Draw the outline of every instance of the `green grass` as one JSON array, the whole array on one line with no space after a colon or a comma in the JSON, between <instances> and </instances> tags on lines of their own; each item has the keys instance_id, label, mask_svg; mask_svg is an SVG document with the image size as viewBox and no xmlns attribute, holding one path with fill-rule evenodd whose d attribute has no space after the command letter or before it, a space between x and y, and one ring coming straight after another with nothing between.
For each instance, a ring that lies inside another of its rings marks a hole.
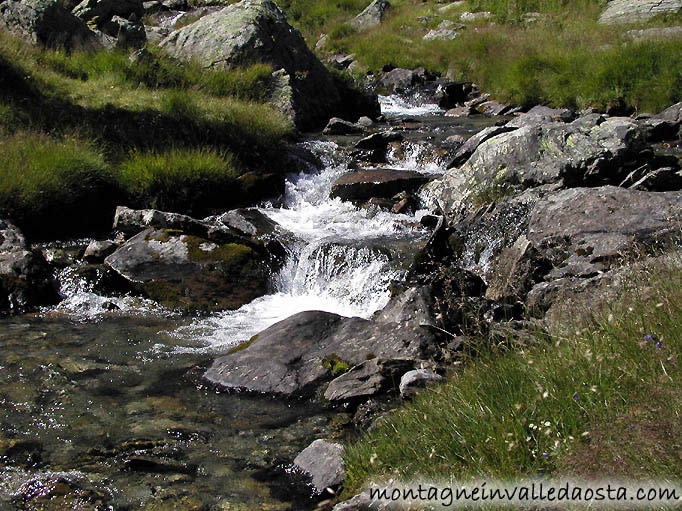
<instances>
[{"instance_id":1,"label":"green grass","mask_svg":"<svg viewBox=\"0 0 682 511\"><path fill-rule=\"evenodd\" d=\"M153 208L165 211L179 211L200 216L212 209L231 205L234 201L235 190L239 187L237 180L239 172L231 155L221 155L215 151L204 149L173 149L162 153L150 152L134 154L120 165L118 178L131 203L146 208Z\"/></svg>"},{"instance_id":2,"label":"green grass","mask_svg":"<svg viewBox=\"0 0 682 511\"><path fill-rule=\"evenodd\" d=\"M653 267L633 277L617 303L604 307L578 322L575 309L563 322L561 331L548 340L541 336L522 348L494 347L479 352L444 384L423 392L412 403L397 411L390 419L346 449L347 478L346 493L350 495L369 483L392 477L405 480L415 477L455 478L486 477L513 478L548 474L607 477L611 476L680 478L679 448L682 438L679 422L682 411L682 372L678 361L682 351L680 336L682 317L682 273L678 254L674 263Z\"/></svg>"},{"instance_id":3,"label":"green grass","mask_svg":"<svg viewBox=\"0 0 682 511\"><path fill-rule=\"evenodd\" d=\"M294 130L291 122L265 102L270 94L271 67L262 65L228 71L205 71L195 63L179 64L156 50L153 62L132 64L124 52L66 53L36 48L0 30L0 137L13 147L3 156L15 162L5 167L5 197L2 210L33 238L88 234L95 225L107 229L112 221L111 201L133 206L156 207L191 214L202 214L213 207L250 204L273 192L252 184L270 182L289 170L281 155ZM99 193L84 193L108 183L115 188L103 201ZM13 174L22 157L26 162L26 180ZM101 165L83 168L84 155L96 156ZM49 179L46 162L57 161L59 168ZM18 157L24 139L28 153ZM58 221L60 207L69 215ZM64 157L70 152L65 147L74 147L72 159ZM143 179L133 187L133 175ZM248 179L238 180L239 174L248 174ZM50 231L59 222L59 231Z\"/></svg>"},{"instance_id":4,"label":"green grass","mask_svg":"<svg viewBox=\"0 0 682 511\"><path fill-rule=\"evenodd\" d=\"M114 176L109 165L101 153L90 143L74 137L55 138L33 132L17 132L12 134L0 134L0 216L11 219L27 230L26 234L32 237L41 237L47 235L59 235L69 230L71 222L76 221L81 227L80 234L110 224L115 205L120 198Z\"/></svg>"},{"instance_id":5,"label":"green grass","mask_svg":"<svg viewBox=\"0 0 682 511\"><path fill-rule=\"evenodd\" d=\"M422 66L457 80L473 81L497 99L528 107L541 103L551 106L578 109L589 107L604 109L611 107L627 107L641 111L659 111L682 99L682 39L676 39L633 43L623 36L627 29L674 24L680 16L662 16L648 23L628 26L603 26L596 22L606 3L592 0L523 0L516 2L501 0L472 0L445 13L439 11L440 4L415 3L405 0L395 0L381 27L358 34L345 24L353 15L331 17L315 31L306 31L307 23L304 19L300 26L311 44L316 41L320 31L327 33L329 40L325 52L353 53L360 64L375 74L386 64L407 68ZM483 21L468 25L454 41L424 41L423 36L443 20L459 21L459 15L464 11L490 10L495 16L494 25ZM524 13L541 12L541 19L533 23L520 22ZM428 21L419 23L418 17L427 17Z\"/></svg>"}]
</instances>

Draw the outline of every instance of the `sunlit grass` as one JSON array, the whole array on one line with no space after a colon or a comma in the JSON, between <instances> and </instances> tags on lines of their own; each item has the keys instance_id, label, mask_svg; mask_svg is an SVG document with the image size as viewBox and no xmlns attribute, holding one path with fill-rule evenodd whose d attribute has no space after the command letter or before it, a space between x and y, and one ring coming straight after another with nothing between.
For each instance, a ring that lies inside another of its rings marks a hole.
<instances>
[{"instance_id":1,"label":"sunlit grass","mask_svg":"<svg viewBox=\"0 0 682 511\"><path fill-rule=\"evenodd\" d=\"M682 440L679 421L682 410L682 371L678 361L682 351L680 335L682 320L682 262L678 253L668 263L655 265L632 277L617 302L593 312L582 321L577 321L575 309L562 323L564 335L540 336L523 348L481 351L446 383L423 392L420 396L358 442L348 445L346 453L348 494L383 478L496 476L500 478L554 474L679 478L682 474L677 448ZM668 449L656 439L666 439Z\"/></svg>"}]
</instances>

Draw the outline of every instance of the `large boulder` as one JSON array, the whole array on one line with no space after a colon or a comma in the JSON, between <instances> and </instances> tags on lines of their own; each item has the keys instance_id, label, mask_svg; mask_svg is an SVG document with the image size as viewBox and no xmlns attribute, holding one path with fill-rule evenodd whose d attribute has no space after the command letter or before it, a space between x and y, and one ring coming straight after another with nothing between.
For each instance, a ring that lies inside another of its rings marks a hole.
<instances>
[{"instance_id":1,"label":"large boulder","mask_svg":"<svg viewBox=\"0 0 682 511\"><path fill-rule=\"evenodd\" d=\"M386 0L373 0L364 10L349 22L350 25L358 31L364 31L379 26L384 18L386 11L390 8L390 3Z\"/></svg>"},{"instance_id":2,"label":"large boulder","mask_svg":"<svg viewBox=\"0 0 682 511\"><path fill-rule=\"evenodd\" d=\"M599 22L603 24L626 23L635 23L645 21L661 14L673 14L682 10L682 0L615 0L610 2L605 10L599 18Z\"/></svg>"},{"instance_id":3,"label":"large boulder","mask_svg":"<svg viewBox=\"0 0 682 511\"><path fill-rule=\"evenodd\" d=\"M103 23L112 19L113 16L119 16L128 20L133 13L140 20L145 13L142 0L84 0L74 8L72 12L77 16L86 22L92 20L96 21L100 27Z\"/></svg>"},{"instance_id":4,"label":"large boulder","mask_svg":"<svg viewBox=\"0 0 682 511\"><path fill-rule=\"evenodd\" d=\"M429 294L423 289L414 288L407 291L395 299L373 319L347 318L332 313L313 311L299 313L271 326L228 354L215 360L203 377L222 388L295 396L311 394L324 382L370 359L379 358L384 365L399 360L404 373L422 359L431 357L436 353L437 333L432 327L432 302ZM376 392L384 390L380 385L375 388Z\"/></svg>"},{"instance_id":5,"label":"large boulder","mask_svg":"<svg viewBox=\"0 0 682 511\"><path fill-rule=\"evenodd\" d=\"M21 36L36 44L40 44L52 47L79 48L98 45L96 36L83 21L72 14L65 8L59 0L7 0L0 3L0 28L4 28Z\"/></svg>"},{"instance_id":6,"label":"large boulder","mask_svg":"<svg viewBox=\"0 0 682 511\"><path fill-rule=\"evenodd\" d=\"M104 263L129 281L148 297L168 307L190 310L210 310L235 309L268 292L269 274L269 263L266 257L244 243L217 243L205 238L173 229L161 229L149 228L131 238L116 251L105 259Z\"/></svg>"},{"instance_id":7,"label":"large boulder","mask_svg":"<svg viewBox=\"0 0 682 511\"><path fill-rule=\"evenodd\" d=\"M496 135L480 144L468 160L459 168L451 169L441 178L427 185L429 192L449 219L457 221L479 203L484 203L511 191L549 184L560 186L593 186L601 184L618 184L634 169L640 165L640 153L645 144L645 135L636 122L628 118L605 118L596 113L576 120L571 123L551 122L525 126L510 132Z\"/></svg>"},{"instance_id":8,"label":"large boulder","mask_svg":"<svg viewBox=\"0 0 682 511\"><path fill-rule=\"evenodd\" d=\"M307 47L300 32L288 24L285 13L271 0L244 0L206 16L189 25L171 33L161 44L171 56L186 59L195 59L209 69L230 68L260 63L270 63L275 70L282 70L277 76L278 90L276 94L278 106L291 117L299 128L306 129L322 126L340 107L341 98L331 74Z\"/></svg>"},{"instance_id":9,"label":"large boulder","mask_svg":"<svg viewBox=\"0 0 682 511\"><path fill-rule=\"evenodd\" d=\"M22 234L16 226L4 220L0 220L0 311L21 312L39 305L46 305L56 303L58 299L56 287L52 278L51 270L41 253L29 250Z\"/></svg>"}]
</instances>

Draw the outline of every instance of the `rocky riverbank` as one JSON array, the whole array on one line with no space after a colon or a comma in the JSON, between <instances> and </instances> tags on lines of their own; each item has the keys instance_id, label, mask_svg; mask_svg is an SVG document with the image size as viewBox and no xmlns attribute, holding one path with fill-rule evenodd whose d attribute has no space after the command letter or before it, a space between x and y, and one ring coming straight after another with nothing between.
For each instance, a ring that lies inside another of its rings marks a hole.
<instances>
[{"instance_id":1,"label":"rocky riverbank","mask_svg":"<svg viewBox=\"0 0 682 511\"><path fill-rule=\"evenodd\" d=\"M165 34L161 46L178 59L199 59L206 68L255 64L266 55L275 79L269 100L305 133L288 145L282 160L293 173L278 172L277 197L254 194L253 207L220 211L203 218L150 208L116 207L111 231L95 239L28 241L11 218L0 222L0 336L3 344L1 400L8 405L1 418L0 455L7 471L0 481L0 502L36 510L43 503L30 488L47 484L51 501L67 507L79 498L94 510L103 506L212 509L286 508L293 498L279 495L296 485L297 509L314 508L329 489L337 495L344 482L342 438L376 427L395 408L425 385L436 385L462 363L461 353L475 343L514 339L555 328L567 308L591 308L617 294L625 273L669 256L679 241L682 206L682 102L656 114L623 115L618 111L527 108L497 102L473 83L452 81L422 69L388 68L373 82L386 96L363 92L349 86L326 70L274 2L246 0L224 8L202 7L198 20ZM174 7L163 1L119 7L89 0L69 10L52 2L0 2L4 26L42 44L137 46L155 30L145 30L139 18L146 14L166 18ZM377 1L359 16L357 26L380 24L386 4ZM253 485L258 496L229 495L231 484ZM361 496L334 509L365 509L368 504ZM208 423L217 422L242 439L233 440ZM68 437L71 428L95 445ZM340 68L350 65L348 59L335 58Z\"/></svg>"}]
</instances>

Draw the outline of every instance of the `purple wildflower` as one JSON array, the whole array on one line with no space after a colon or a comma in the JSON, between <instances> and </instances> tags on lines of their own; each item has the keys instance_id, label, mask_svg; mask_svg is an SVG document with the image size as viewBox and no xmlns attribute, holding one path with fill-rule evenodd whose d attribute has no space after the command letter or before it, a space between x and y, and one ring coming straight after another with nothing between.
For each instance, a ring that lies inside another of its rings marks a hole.
<instances>
[{"instance_id":1,"label":"purple wildflower","mask_svg":"<svg viewBox=\"0 0 682 511\"><path fill-rule=\"evenodd\" d=\"M576 391L575 393L574 391L573 398L576 402L577 401L580 399L579 393Z\"/></svg>"},{"instance_id":2,"label":"purple wildflower","mask_svg":"<svg viewBox=\"0 0 682 511\"><path fill-rule=\"evenodd\" d=\"M543 452L542 455L544 457L548 457L549 454L547 452Z\"/></svg>"},{"instance_id":3,"label":"purple wildflower","mask_svg":"<svg viewBox=\"0 0 682 511\"><path fill-rule=\"evenodd\" d=\"M662 347L662 342L660 341L658 341L655 345L657 349L661 349Z\"/></svg>"}]
</instances>

